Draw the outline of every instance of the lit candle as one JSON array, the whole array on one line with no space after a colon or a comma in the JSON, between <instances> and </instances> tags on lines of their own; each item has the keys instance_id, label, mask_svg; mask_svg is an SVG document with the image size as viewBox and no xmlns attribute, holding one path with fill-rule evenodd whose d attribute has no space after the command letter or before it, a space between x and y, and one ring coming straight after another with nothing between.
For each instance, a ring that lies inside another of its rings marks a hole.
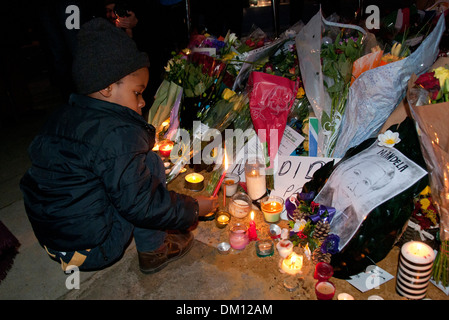
<instances>
[{"instance_id":1,"label":"lit candle","mask_svg":"<svg viewBox=\"0 0 449 320\"><path fill-rule=\"evenodd\" d=\"M282 198L275 196L266 196L268 197L264 197L261 201L261 209L264 215L265 221L271 223L275 223L279 221L280 219L280 214L283 210L283 208L284 202Z\"/></svg>"},{"instance_id":2,"label":"lit candle","mask_svg":"<svg viewBox=\"0 0 449 320\"><path fill-rule=\"evenodd\" d=\"M248 236L250 241L253 241L258 240L256 225L254 219L254 211L251 211L251 217L250 226L248 232Z\"/></svg>"},{"instance_id":3,"label":"lit candle","mask_svg":"<svg viewBox=\"0 0 449 320\"><path fill-rule=\"evenodd\" d=\"M159 153L164 157L169 157L174 145L172 141L165 141L167 142L163 142L159 147Z\"/></svg>"},{"instance_id":4,"label":"lit candle","mask_svg":"<svg viewBox=\"0 0 449 320\"><path fill-rule=\"evenodd\" d=\"M302 255L298 255L294 252L292 252L289 256L282 260L281 269L283 271L288 274L293 275L295 275L301 272L302 267L303 263L303 257Z\"/></svg>"},{"instance_id":5,"label":"lit candle","mask_svg":"<svg viewBox=\"0 0 449 320\"><path fill-rule=\"evenodd\" d=\"M224 148L224 163L225 165L223 173L213 193L214 198L216 196L217 196L219 190L224 179L225 178L228 167L228 163L226 153L226 148Z\"/></svg>"},{"instance_id":6,"label":"lit candle","mask_svg":"<svg viewBox=\"0 0 449 320\"><path fill-rule=\"evenodd\" d=\"M428 284L432 274L432 270L435 254L432 248L428 245L422 242L416 241L411 241L404 244L401 249L397 275L396 290L401 295L411 299L423 299L426 295Z\"/></svg>"},{"instance_id":7,"label":"lit candle","mask_svg":"<svg viewBox=\"0 0 449 320\"><path fill-rule=\"evenodd\" d=\"M203 189L204 185L204 178L201 174L197 173L191 173L185 176L185 187L190 190L195 191L199 191Z\"/></svg>"},{"instance_id":8,"label":"lit candle","mask_svg":"<svg viewBox=\"0 0 449 320\"><path fill-rule=\"evenodd\" d=\"M319 281L315 286L315 292L318 300L331 300L333 297L335 293L335 287L332 282L324 281Z\"/></svg>"},{"instance_id":9,"label":"lit candle","mask_svg":"<svg viewBox=\"0 0 449 320\"><path fill-rule=\"evenodd\" d=\"M267 184L265 175L261 174L260 173L261 168L256 168L258 169L251 169L245 172L246 185L246 189L248 192L248 194L252 200L256 200L263 196L267 191Z\"/></svg>"},{"instance_id":10,"label":"lit candle","mask_svg":"<svg viewBox=\"0 0 449 320\"><path fill-rule=\"evenodd\" d=\"M339 295L338 293L337 299L340 300L354 300L354 297L349 294L345 293L340 293Z\"/></svg>"},{"instance_id":11,"label":"lit candle","mask_svg":"<svg viewBox=\"0 0 449 320\"><path fill-rule=\"evenodd\" d=\"M230 214L224 211L220 211L216 216L216 221L215 219L216 225L219 229L224 228L229 224L230 220Z\"/></svg>"}]
</instances>

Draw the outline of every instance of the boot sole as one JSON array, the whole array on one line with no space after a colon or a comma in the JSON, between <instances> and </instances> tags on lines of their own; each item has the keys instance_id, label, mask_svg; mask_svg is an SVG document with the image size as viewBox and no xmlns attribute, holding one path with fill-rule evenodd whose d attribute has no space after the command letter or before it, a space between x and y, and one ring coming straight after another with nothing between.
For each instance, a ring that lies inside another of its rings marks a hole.
<instances>
[{"instance_id":1,"label":"boot sole","mask_svg":"<svg viewBox=\"0 0 449 320\"><path fill-rule=\"evenodd\" d=\"M144 269L140 268L140 271L145 274L153 274L158 272L164 268L170 263L178 260L183 257L190 251L193 246L194 242L194 239L193 239L190 244L183 253L170 259L169 259L159 266L155 268L151 269Z\"/></svg>"}]
</instances>

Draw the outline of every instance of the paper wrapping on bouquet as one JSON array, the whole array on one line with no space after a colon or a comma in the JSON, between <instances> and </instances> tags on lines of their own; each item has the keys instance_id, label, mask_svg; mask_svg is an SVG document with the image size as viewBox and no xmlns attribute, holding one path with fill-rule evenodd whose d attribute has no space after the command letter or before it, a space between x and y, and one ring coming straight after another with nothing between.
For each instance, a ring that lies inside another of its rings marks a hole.
<instances>
[{"instance_id":1,"label":"paper wrapping on bouquet","mask_svg":"<svg viewBox=\"0 0 449 320\"><path fill-rule=\"evenodd\" d=\"M356 146L365 140L372 137L378 133L382 126L401 101L405 95L408 81L412 74L420 74L424 72L434 63L439 51L439 43L445 28L445 23L444 16L442 16L433 30L413 53L409 56L401 60L374 69L368 70L360 75L350 88L346 109L342 119L339 135L335 148L333 157L342 157L349 148Z\"/></svg>"},{"instance_id":2,"label":"paper wrapping on bouquet","mask_svg":"<svg viewBox=\"0 0 449 320\"><path fill-rule=\"evenodd\" d=\"M262 144L266 144L266 148L270 161L270 167L273 165L284 131L289 113L294 102L298 88L299 83L280 76L273 75L260 72L251 72L247 86L249 94L249 100L250 112L254 128L256 131Z\"/></svg>"},{"instance_id":3,"label":"paper wrapping on bouquet","mask_svg":"<svg viewBox=\"0 0 449 320\"><path fill-rule=\"evenodd\" d=\"M149 111L148 116L147 122L155 127L158 133L161 129L161 124L168 119L172 120L170 116L172 110L174 106L179 105L183 90L180 86L171 81L163 80L156 93L154 101Z\"/></svg>"},{"instance_id":4,"label":"paper wrapping on bouquet","mask_svg":"<svg viewBox=\"0 0 449 320\"><path fill-rule=\"evenodd\" d=\"M413 75L410 80L407 95L412 116L416 123L417 128L423 154L429 172L431 192L432 198L436 205L440 218L440 237L443 242L449 240L449 181L448 183L449 170L448 166L449 160L449 130L448 126L449 112L449 102L425 105L421 105L420 101L426 101L428 95L426 91L421 89L414 90L413 85L417 77ZM449 58L439 58L430 70L449 64Z\"/></svg>"},{"instance_id":5,"label":"paper wrapping on bouquet","mask_svg":"<svg viewBox=\"0 0 449 320\"><path fill-rule=\"evenodd\" d=\"M325 77L322 71L321 59L322 33L325 24L333 28L348 28L357 30L363 34L367 32L356 25L339 24L327 21L323 17L320 10L299 32L295 39L301 73L305 91L315 115L318 119L322 119L323 113L332 114L332 104L331 99L324 85ZM335 117L331 124L327 124L326 130L323 130L323 124L320 122L318 137L317 155L329 157L327 146L332 144L330 140L335 140L341 121L341 115L335 112Z\"/></svg>"},{"instance_id":6,"label":"paper wrapping on bouquet","mask_svg":"<svg viewBox=\"0 0 449 320\"><path fill-rule=\"evenodd\" d=\"M393 148L379 147L376 139L368 139L356 147L350 149L340 161L331 169L323 167L315 172L312 180L304 185L303 192L310 192L315 191L317 195L314 200L321 205L331 206L337 210L332 220L330 233L340 236L339 252L332 255L331 263L334 268L336 278L348 278L365 270L367 266L384 259L396 242L410 217L414 206L413 199L428 183L427 174L420 148L417 148L418 140L413 121L408 117L398 126L392 126L390 130L399 132L402 141Z\"/></svg>"}]
</instances>

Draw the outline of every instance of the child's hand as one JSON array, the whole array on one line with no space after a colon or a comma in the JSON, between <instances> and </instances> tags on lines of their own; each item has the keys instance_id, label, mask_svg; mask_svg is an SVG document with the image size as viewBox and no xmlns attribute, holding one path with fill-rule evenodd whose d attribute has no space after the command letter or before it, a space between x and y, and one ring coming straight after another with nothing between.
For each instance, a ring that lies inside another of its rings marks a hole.
<instances>
[{"instance_id":1,"label":"child's hand","mask_svg":"<svg viewBox=\"0 0 449 320\"><path fill-rule=\"evenodd\" d=\"M213 196L208 197L206 196L199 196L195 198L198 200L199 208L199 216L203 216L217 209L219 204L218 200L218 196L213 197Z\"/></svg>"}]
</instances>

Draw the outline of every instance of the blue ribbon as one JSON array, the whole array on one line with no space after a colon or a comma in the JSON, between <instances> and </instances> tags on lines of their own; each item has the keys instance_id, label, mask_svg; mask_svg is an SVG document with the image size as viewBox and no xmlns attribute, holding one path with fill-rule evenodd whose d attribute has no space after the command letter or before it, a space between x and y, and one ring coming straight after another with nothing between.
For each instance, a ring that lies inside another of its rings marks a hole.
<instances>
[{"instance_id":1,"label":"blue ribbon","mask_svg":"<svg viewBox=\"0 0 449 320\"><path fill-rule=\"evenodd\" d=\"M323 205L320 205L316 214L309 216L313 223L317 223L320 219L321 220L324 222L326 222L326 221L330 223L334 215L335 215L336 209L332 207Z\"/></svg>"}]
</instances>

